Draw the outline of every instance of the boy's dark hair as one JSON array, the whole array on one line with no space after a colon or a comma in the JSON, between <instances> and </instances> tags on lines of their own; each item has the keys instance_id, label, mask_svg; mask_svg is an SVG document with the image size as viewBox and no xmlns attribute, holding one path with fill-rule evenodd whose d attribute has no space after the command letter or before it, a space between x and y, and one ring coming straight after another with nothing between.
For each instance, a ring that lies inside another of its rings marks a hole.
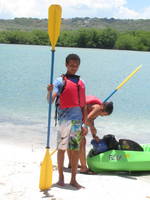
<instances>
[{"instance_id":1,"label":"boy's dark hair","mask_svg":"<svg viewBox=\"0 0 150 200\"><path fill-rule=\"evenodd\" d=\"M80 65L80 57L76 54L69 54L66 58L66 64L68 64L70 60L75 60L79 62Z\"/></svg>"},{"instance_id":2,"label":"boy's dark hair","mask_svg":"<svg viewBox=\"0 0 150 200\"><path fill-rule=\"evenodd\" d=\"M107 102L105 103L104 104L104 112L106 112L110 115L113 111L113 102Z\"/></svg>"}]
</instances>

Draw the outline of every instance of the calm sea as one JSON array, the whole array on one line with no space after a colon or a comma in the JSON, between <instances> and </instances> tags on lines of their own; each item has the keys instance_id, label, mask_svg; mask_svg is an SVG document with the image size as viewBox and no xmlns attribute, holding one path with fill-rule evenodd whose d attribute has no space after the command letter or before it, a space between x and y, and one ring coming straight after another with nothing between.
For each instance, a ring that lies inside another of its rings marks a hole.
<instances>
[{"instance_id":1,"label":"calm sea","mask_svg":"<svg viewBox=\"0 0 150 200\"><path fill-rule=\"evenodd\" d=\"M85 81L88 95L95 95L103 100L138 66L141 64L143 65L140 71L135 74L110 100L114 102L114 111L111 116L103 117L99 117L95 122L100 137L106 134L114 134L118 139L123 138L131 139L141 143L150 143L150 65L150 53L146 52L111 50L88 49L70 48L58 48L57 46L55 53L55 65L54 78L65 72L65 57L70 53L77 53L81 59L81 63L79 73L84 81ZM10 143L15 142L22 145L26 145L31 144L37 147L42 146L46 144L47 124L47 113L48 107L46 97L47 92L46 88L50 78L51 51L50 47L42 46L14 45L10 45L0 44L0 129L1 127L0 136L1 140L6 140ZM56 130L53 119L54 108L53 106L51 140L56 137ZM90 133L88 138L91 139Z\"/></svg>"}]
</instances>

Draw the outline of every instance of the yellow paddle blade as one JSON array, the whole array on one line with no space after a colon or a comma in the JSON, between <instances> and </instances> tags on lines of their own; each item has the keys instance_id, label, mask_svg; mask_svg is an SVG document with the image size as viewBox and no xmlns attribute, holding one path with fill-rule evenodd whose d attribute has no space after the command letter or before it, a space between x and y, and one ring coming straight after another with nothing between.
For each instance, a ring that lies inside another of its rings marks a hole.
<instances>
[{"instance_id":1,"label":"yellow paddle blade","mask_svg":"<svg viewBox=\"0 0 150 200\"><path fill-rule=\"evenodd\" d=\"M49 149L46 149L46 151L45 156L41 165L40 174L40 181L39 186L40 190L45 190L49 189L52 185L52 176L53 170L52 165L51 154L49 153Z\"/></svg>"},{"instance_id":2,"label":"yellow paddle blade","mask_svg":"<svg viewBox=\"0 0 150 200\"><path fill-rule=\"evenodd\" d=\"M139 71L142 66L141 64L140 66L139 66L130 74L129 75L129 76L125 78L123 82L116 88L116 90L120 89L131 77L138 71Z\"/></svg>"},{"instance_id":3,"label":"yellow paddle blade","mask_svg":"<svg viewBox=\"0 0 150 200\"><path fill-rule=\"evenodd\" d=\"M60 5L51 5L48 10L48 31L50 42L51 42L52 50L55 50L55 46L57 42L60 32L61 17L62 11L62 10Z\"/></svg>"}]
</instances>

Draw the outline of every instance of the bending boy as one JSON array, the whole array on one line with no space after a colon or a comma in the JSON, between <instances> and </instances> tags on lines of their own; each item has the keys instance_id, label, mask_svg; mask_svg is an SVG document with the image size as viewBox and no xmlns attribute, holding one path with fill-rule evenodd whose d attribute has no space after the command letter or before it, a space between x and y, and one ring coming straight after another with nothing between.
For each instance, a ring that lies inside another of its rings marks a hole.
<instances>
[{"instance_id":1,"label":"bending boy","mask_svg":"<svg viewBox=\"0 0 150 200\"><path fill-rule=\"evenodd\" d=\"M88 126L92 135L93 139L99 140L99 138L97 135L97 130L94 124L94 121L97 117L102 116L100 117L106 116L111 114L113 110L113 104L114 103L110 102L103 103L101 100L94 96L86 96L87 115L86 123L86 127ZM89 174L91 173L87 167L86 160L86 139L84 135L82 135L82 137L80 145L80 153L79 157L81 165L80 172L81 173L85 173ZM69 161L70 159L70 154L68 151ZM69 167L73 166L70 163L69 162Z\"/></svg>"}]
</instances>

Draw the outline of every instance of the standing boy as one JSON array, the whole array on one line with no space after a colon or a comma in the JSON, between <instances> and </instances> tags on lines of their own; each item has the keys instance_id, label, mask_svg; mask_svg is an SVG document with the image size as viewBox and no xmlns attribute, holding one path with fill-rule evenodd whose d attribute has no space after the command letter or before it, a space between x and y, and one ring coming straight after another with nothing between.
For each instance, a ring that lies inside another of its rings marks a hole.
<instances>
[{"instance_id":1,"label":"standing boy","mask_svg":"<svg viewBox=\"0 0 150 200\"><path fill-rule=\"evenodd\" d=\"M57 157L59 177L58 183L60 186L64 186L64 176L63 172L64 160L64 153L68 148L70 152L70 160L72 168L71 169L71 179L70 184L78 189L83 188L76 180L76 176L79 157L79 153L81 137L81 131L86 132L86 128L82 128L82 123L84 119L85 121L86 116L85 97L85 87L84 83L76 73L78 71L80 63L80 59L78 55L74 54L69 54L66 58L66 64L67 72L63 75L55 80L54 85L48 85L48 93L47 97L49 100L50 92L53 90L52 98L53 102L57 96L58 108L57 106L58 114L59 129L58 132L58 150Z\"/></svg>"}]
</instances>

